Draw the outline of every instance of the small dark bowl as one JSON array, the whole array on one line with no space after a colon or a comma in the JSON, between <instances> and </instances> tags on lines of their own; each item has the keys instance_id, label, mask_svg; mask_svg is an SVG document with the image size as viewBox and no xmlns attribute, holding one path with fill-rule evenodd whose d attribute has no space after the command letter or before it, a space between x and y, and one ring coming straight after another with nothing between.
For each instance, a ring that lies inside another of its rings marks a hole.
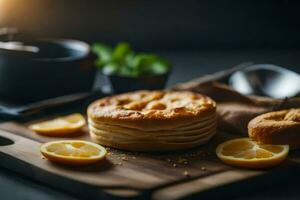
<instances>
[{"instance_id":1,"label":"small dark bowl","mask_svg":"<svg viewBox=\"0 0 300 200\"><path fill-rule=\"evenodd\" d=\"M0 100L21 103L26 103L73 93L86 92L91 90L93 86L96 72L94 65L95 56L91 52L89 45L81 41L66 39L40 39L42 40L21 41L28 45L36 46L41 50L37 53L22 52L13 50L0 49Z\"/></svg>"},{"instance_id":2,"label":"small dark bowl","mask_svg":"<svg viewBox=\"0 0 300 200\"><path fill-rule=\"evenodd\" d=\"M122 93L132 91L145 89L148 90L155 90L162 89L165 87L169 74L170 73L165 73L167 74L151 75L136 77L128 77L116 75L106 75L108 79L110 82L112 88L115 93Z\"/></svg>"}]
</instances>

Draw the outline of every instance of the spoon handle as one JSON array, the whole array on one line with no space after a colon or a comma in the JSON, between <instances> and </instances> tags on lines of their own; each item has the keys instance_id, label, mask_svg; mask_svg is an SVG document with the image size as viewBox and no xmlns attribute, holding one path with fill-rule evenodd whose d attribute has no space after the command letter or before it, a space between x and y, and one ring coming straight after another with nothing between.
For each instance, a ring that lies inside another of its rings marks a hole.
<instances>
[{"instance_id":1,"label":"spoon handle","mask_svg":"<svg viewBox=\"0 0 300 200\"><path fill-rule=\"evenodd\" d=\"M10 120L17 119L21 116L17 113L9 112L9 111L5 109L1 109L3 110L0 110L0 117L1 121L5 121Z\"/></svg>"}]
</instances>

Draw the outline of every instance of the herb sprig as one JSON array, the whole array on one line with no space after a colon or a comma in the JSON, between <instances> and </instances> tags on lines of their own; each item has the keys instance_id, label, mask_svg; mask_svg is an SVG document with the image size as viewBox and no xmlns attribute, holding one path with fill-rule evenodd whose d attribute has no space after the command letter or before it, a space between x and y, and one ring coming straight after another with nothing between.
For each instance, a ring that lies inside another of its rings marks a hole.
<instances>
[{"instance_id":1,"label":"herb sprig","mask_svg":"<svg viewBox=\"0 0 300 200\"><path fill-rule=\"evenodd\" d=\"M155 54L144 53L140 53L134 52L129 44L123 42L117 44L114 48L108 45L101 43L95 43L92 47L92 51L99 57L96 61L96 66L102 69L102 73L108 75L113 75L111 74L130 77L136 77L146 75L164 74L168 72L171 68L170 63L165 59Z\"/></svg>"}]
</instances>

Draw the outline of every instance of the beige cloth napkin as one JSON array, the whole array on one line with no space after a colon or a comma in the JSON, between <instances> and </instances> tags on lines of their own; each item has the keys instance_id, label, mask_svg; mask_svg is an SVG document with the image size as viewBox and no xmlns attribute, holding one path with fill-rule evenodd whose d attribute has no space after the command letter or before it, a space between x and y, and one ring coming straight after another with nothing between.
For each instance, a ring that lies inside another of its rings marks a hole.
<instances>
[{"instance_id":1,"label":"beige cloth napkin","mask_svg":"<svg viewBox=\"0 0 300 200\"><path fill-rule=\"evenodd\" d=\"M250 65L246 63L230 69L213 74L201 77L190 81L185 83L178 84L171 88L173 90L186 90L198 92L207 95L214 99L217 103L217 110L219 123L218 124L218 128L221 130L247 135L247 125L250 120L260 114L272 111L296 107L300 107L300 97L296 97L287 99L274 99L265 97L253 96L247 96L240 93L234 90L227 84L229 76L234 72L243 68L244 68Z\"/></svg>"}]
</instances>

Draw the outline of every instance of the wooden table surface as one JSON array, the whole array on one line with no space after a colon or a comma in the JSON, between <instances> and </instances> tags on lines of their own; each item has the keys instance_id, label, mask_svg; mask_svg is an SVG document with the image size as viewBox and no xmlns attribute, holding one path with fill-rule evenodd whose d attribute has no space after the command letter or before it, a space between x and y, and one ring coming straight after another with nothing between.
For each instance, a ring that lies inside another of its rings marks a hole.
<instances>
[{"instance_id":1,"label":"wooden table surface","mask_svg":"<svg viewBox=\"0 0 300 200\"><path fill-rule=\"evenodd\" d=\"M289 51L285 50L277 51L250 50L246 51L210 51L188 52L161 52L165 55L174 63L174 69L168 84L171 85L175 83L182 82L203 75L203 74L215 72L245 61L251 61L257 63L271 63L287 67L300 73L300 50ZM0 168L0 189L1 199L36 199L57 200L62 199L69 200L78 198L27 179L5 169ZM277 178L269 184L259 188L247 185L236 185L227 189L232 191L225 193L230 196L222 196L223 198L227 197L241 199L299 199L300 195L299 188L300 184L299 180L300 176L300 171L292 171L285 174L280 174L280 182ZM219 194L211 194L211 197L217 197Z\"/></svg>"}]
</instances>

